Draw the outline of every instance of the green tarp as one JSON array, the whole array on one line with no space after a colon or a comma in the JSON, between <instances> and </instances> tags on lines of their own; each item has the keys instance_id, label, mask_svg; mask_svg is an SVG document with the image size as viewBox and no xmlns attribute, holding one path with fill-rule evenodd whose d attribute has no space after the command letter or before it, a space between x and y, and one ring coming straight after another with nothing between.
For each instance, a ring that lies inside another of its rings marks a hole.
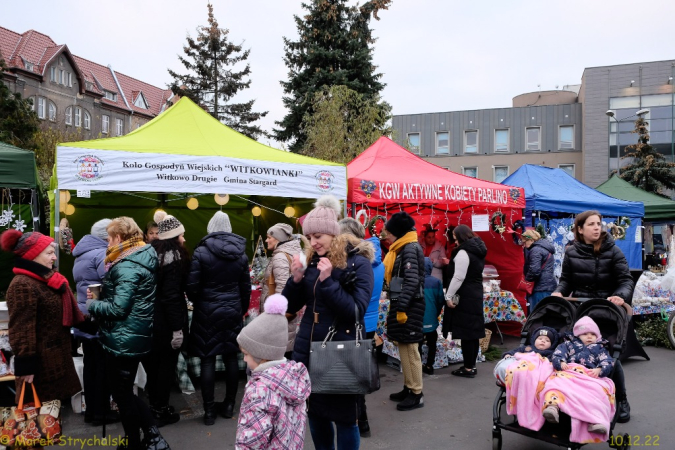
<instances>
[{"instance_id":1,"label":"green tarp","mask_svg":"<svg viewBox=\"0 0 675 450\"><path fill-rule=\"evenodd\" d=\"M675 202L665 198L636 187L615 175L595 189L614 198L625 200L642 202L644 205L645 213L644 220L648 222L669 221L675 220Z\"/></svg>"},{"instance_id":2,"label":"green tarp","mask_svg":"<svg viewBox=\"0 0 675 450\"><path fill-rule=\"evenodd\" d=\"M23 189L29 189L38 187L36 164L34 153L5 143L0 142L0 187Z\"/></svg>"}]
</instances>

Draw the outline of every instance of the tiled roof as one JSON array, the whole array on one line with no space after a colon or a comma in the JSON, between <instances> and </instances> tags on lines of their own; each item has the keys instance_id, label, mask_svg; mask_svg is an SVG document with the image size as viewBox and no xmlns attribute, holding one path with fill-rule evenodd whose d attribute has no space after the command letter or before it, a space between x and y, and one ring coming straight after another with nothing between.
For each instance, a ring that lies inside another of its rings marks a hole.
<instances>
[{"instance_id":1,"label":"tiled roof","mask_svg":"<svg viewBox=\"0 0 675 450\"><path fill-rule=\"evenodd\" d=\"M163 106L172 94L170 90L161 89L121 73L115 72L117 78L131 108L135 112L148 115L157 115L162 112ZM141 108L135 105L134 102L141 91L149 107L148 109Z\"/></svg>"},{"instance_id":2,"label":"tiled roof","mask_svg":"<svg viewBox=\"0 0 675 450\"><path fill-rule=\"evenodd\" d=\"M111 100L104 97L100 99L102 103L137 112L145 115L154 116L162 112L167 101L172 95L170 90L160 88L115 71L109 66L107 67L78 56L72 55L74 62L84 78L85 90L104 96L104 90L117 94L117 100ZM25 70L24 61L34 64L33 72L44 75L46 66L53 57L62 51L67 51L67 47L63 45L58 45L48 36L33 30L20 34L0 26L0 57L6 60L8 66ZM133 104L141 91L149 106L149 109L139 108ZM120 84L121 92L115 80L115 75Z\"/></svg>"}]
</instances>

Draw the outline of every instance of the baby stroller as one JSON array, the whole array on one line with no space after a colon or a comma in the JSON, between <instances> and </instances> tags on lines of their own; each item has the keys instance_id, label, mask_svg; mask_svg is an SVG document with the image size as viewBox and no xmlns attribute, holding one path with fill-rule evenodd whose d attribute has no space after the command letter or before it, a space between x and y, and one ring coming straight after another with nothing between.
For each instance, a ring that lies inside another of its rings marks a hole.
<instances>
[{"instance_id":1,"label":"baby stroller","mask_svg":"<svg viewBox=\"0 0 675 450\"><path fill-rule=\"evenodd\" d=\"M551 296L542 300L531 313L523 327L521 335L521 345L525 345L530 332L542 326L547 326L555 329L561 333L571 332L575 321L587 315L596 322L603 336L609 343L609 350L614 359L618 359L626 344L626 332L629 320L626 310L604 299L567 299ZM502 430L510 431L573 450L580 449L584 444L569 442L571 427L571 419L566 414L560 413L560 423L556 424L546 423L538 432L520 426L515 415L512 421L502 421L501 413L506 403L506 388L498 382L499 390L493 405L493 450L502 450ZM610 424L610 434L608 442L610 447L622 450L629 448L628 435L613 437L613 431L619 415L618 407Z\"/></svg>"}]
</instances>

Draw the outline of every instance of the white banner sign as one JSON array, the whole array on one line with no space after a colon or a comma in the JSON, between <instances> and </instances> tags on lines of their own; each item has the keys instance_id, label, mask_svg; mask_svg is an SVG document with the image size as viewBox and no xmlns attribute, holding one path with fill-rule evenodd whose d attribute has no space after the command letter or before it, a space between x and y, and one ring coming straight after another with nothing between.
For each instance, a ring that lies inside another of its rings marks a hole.
<instances>
[{"instance_id":1,"label":"white banner sign","mask_svg":"<svg viewBox=\"0 0 675 450\"><path fill-rule=\"evenodd\" d=\"M213 156L172 155L89 149L59 146L57 150L57 176L59 189L111 191L159 192L176 193L220 193L287 197L316 198L325 194L331 194L342 200L346 199L347 189L346 167L273 162Z\"/></svg>"}]
</instances>

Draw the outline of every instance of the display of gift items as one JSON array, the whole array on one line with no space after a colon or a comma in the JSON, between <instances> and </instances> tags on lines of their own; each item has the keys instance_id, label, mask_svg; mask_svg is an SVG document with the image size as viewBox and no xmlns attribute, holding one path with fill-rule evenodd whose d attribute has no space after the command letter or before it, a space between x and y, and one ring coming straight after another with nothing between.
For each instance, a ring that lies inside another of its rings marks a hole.
<instances>
[{"instance_id":1,"label":"display of gift items","mask_svg":"<svg viewBox=\"0 0 675 450\"><path fill-rule=\"evenodd\" d=\"M675 268L671 268L664 276L650 271L643 272L635 286L632 303L633 311L633 315L668 313L675 311Z\"/></svg>"}]
</instances>

